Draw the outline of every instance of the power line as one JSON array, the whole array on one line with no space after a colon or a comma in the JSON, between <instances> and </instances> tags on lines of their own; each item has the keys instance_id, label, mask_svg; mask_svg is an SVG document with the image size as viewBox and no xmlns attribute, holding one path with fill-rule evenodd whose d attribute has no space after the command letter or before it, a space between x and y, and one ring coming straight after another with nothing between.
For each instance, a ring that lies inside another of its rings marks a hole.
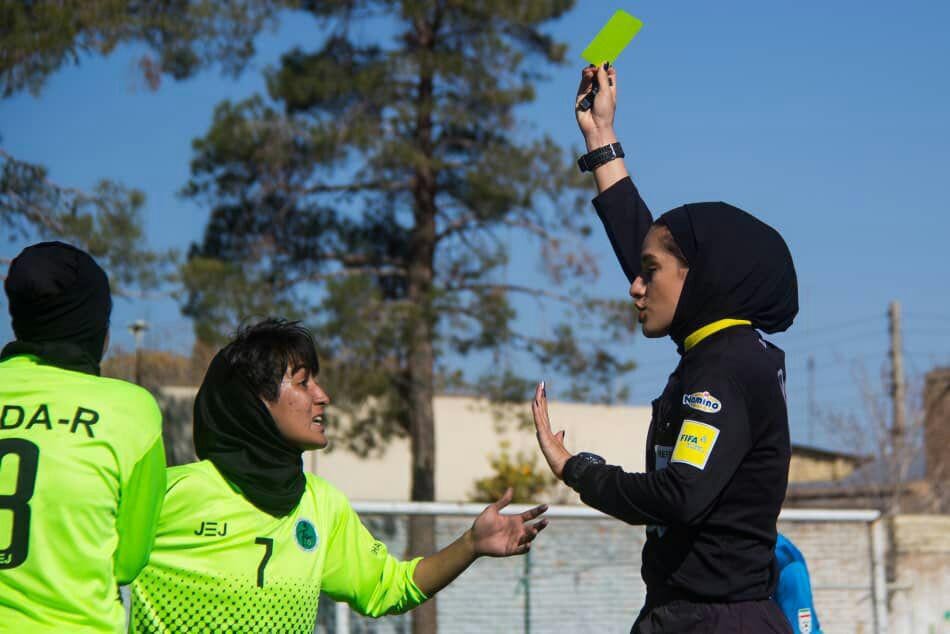
<instances>
[{"instance_id":1,"label":"power line","mask_svg":"<svg viewBox=\"0 0 950 634\"><path fill-rule=\"evenodd\" d=\"M819 345L826 346L831 346L862 340L866 340L870 338L879 336L883 339L886 339L886 330L883 329L879 330L853 333L835 338L831 341L813 342L815 341L807 342L792 341L792 346L779 346L787 352L803 350L809 348Z\"/></svg>"},{"instance_id":2,"label":"power line","mask_svg":"<svg viewBox=\"0 0 950 634\"><path fill-rule=\"evenodd\" d=\"M904 332L908 334L927 336L945 336L950 337L950 328L943 329L915 328L905 328Z\"/></svg>"},{"instance_id":3,"label":"power line","mask_svg":"<svg viewBox=\"0 0 950 634\"><path fill-rule=\"evenodd\" d=\"M873 352L841 359L827 360L816 362L812 365L812 369L825 369L833 367L839 367L853 364L857 361L862 360L867 360L879 358L883 361L883 352L879 353ZM795 365L788 367L789 373L803 373L809 368L807 363L804 365Z\"/></svg>"},{"instance_id":4,"label":"power line","mask_svg":"<svg viewBox=\"0 0 950 634\"><path fill-rule=\"evenodd\" d=\"M853 326L866 323L882 321L884 318L883 314L878 316L859 318L841 322L837 322L827 325L811 327L807 329L797 330L787 333L787 337L796 337L807 336L815 334L822 334L826 332L831 331L849 328Z\"/></svg>"},{"instance_id":5,"label":"power line","mask_svg":"<svg viewBox=\"0 0 950 634\"><path fill-rule=\"evenodd\" d=\"M932 320L950 321L950 313L938 314L940 313L924 313L910 312L905 315L913 319L922 319L927 320L934 319Z\"/></svg>"}]
</instances>

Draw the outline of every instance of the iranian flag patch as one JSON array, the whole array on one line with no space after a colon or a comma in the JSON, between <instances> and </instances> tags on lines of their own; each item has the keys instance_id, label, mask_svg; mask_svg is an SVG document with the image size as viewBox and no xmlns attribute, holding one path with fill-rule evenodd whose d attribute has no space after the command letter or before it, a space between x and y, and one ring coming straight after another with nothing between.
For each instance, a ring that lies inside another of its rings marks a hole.
<instances>
[{"instance_id":1,"label":"iranian flag patch","mask_svg":"<svg viewBox=\"0 0 950 634\"><path fill-rule=\"evenodd\" d=\"M812 616L810 608L803 608L798 610L797 615L798 619L798 631L802 634L810 634L812 631Z\"/></svg>"}]
</instances>

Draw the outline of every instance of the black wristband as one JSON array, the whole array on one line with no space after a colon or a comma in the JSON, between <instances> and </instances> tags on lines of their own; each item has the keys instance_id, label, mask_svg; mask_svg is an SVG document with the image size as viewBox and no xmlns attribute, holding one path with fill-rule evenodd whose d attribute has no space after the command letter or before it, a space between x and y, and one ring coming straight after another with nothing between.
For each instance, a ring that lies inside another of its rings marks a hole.
<instances>
[{"instance_id":1,"label":"black wristband","mask_svg":"<svg viewBox=\"0 0 950 634\"><path fill-rule=\"evenodd\" d=\"M567 485L576 490L582 476L592 465L605 464L605 460L601 457L595 454L587 452L580 452L569 459L565 464L562 475L562 479Z\"/></svg>"},{"instance_id":2,"label":"black wristband","mask_svg":"<svg viewBox=\"0 0 950 634\"><path fill-rule=\"evenodd\" d=\"M581 172L585 172L592 171L598 167L617 158L621 158L625 156L624 152L620 143L616 142L596 149L580 157L577 162L579 168Z\"/></svg>"}]
</instances>

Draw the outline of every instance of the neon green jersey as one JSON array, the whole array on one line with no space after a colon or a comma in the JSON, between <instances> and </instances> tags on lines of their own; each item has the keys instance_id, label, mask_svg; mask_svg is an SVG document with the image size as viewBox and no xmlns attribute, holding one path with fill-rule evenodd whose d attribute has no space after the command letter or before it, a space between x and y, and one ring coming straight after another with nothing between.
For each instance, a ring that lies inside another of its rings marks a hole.
<instances>
[{"instance_id":1,"label":"neon green jersey","mask_svg":"<svg viewBox=\"0 0 950 634\"><path fill-rule=\"evenodd\" d=\"M35 356L21 355L0 362L0 630L14 632L116 632L125 629L125 612L118 598L117 584L130 582L146 564L154 535L165 486L165 463L159 408L148 391L128 383L41 364Z\"/></svg>"},{"instance_id":2,"label":"neon green jersey","mask_svg":"<svg viewBox=\"0 0 950 634\"><path fill-rule=\"evenodd\" d=\"M226 481L210 461L203 461L169 469L167 492L154 549L147 566L132 586L131 632L206 631L312 633L315 627L320 591L370 617L407 611L427 599L411 578L419 559L401 563L388 554L386 546L373 538L341 492L321 478L308 473L306 489L295 511L278 519L256 508Z\"/></svg>"}]
</instances>

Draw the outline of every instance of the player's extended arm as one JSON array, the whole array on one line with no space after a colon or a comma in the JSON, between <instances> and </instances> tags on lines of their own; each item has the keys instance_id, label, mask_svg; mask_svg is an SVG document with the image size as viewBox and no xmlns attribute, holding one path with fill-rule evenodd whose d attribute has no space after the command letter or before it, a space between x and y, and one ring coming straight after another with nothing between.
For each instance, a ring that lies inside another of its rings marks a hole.
<instances>
[{"instance_id":1,"label":"player's extended arm","mask_svg":"<svg viewBox=\"0 0 950 634\"><path fill-rule=\"evenodd\" d=\"M148 561L154 541L166 487L166 468L165 453L162 439L159 435L152 445L135 465L128 480L121 488L116 525L119 541L114 560L116 578L120 585L128 584L136 577Z\"/></svg>"},{"instance_id":2,"label":"player's extended arm","mask_svg":"<svg viewBox=\"0 0 950 634\"><path fill-rule=\"evenodd\" d=\"M330 539L321 588L332 599L346 602L359 613L373 617L404 612L419 605L449 583L470 565L479 555L502 556L527 552L529 542L544 528L544 521L528 526L525 522L541 514L546 507L538 507L520 515L502 517L498 511L511 500L509 495L485 509L467 533L435 555L404 562L390 556L385 544L374 539L344 498L340 498L337 524Z\"/></svg>"},{"instance_id":3,"label":"player's extended arm","mask_svg":"<svg viewBox=\"0 0 950 634\"><path fill-rule=\"evenodd\" d=\"M343 495L333 490L333 504L336 508L334 527L330 535L327 548L326 561L321 581L321 591L335 601L345 602L358 613L375 618L388 614L398 614L411 609L424 602L429 597L413 582L413 574L422 558L417 558L410 561L400 561L390 555L385 544L375 539L368 531Z\"/></svg>"}]
</instances>

